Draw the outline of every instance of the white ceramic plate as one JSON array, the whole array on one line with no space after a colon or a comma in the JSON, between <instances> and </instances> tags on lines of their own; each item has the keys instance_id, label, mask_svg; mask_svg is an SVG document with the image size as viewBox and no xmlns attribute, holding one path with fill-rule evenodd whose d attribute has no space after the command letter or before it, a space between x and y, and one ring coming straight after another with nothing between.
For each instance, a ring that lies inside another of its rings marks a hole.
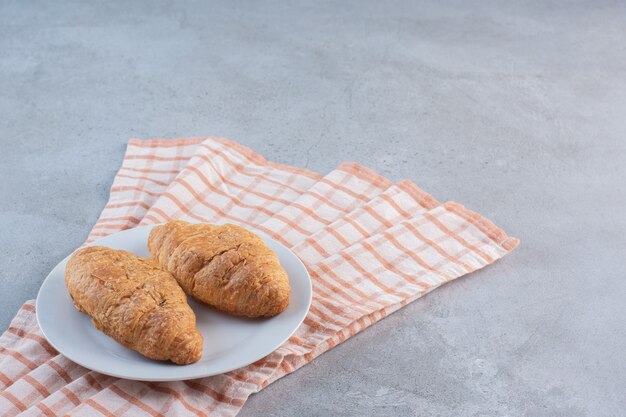
<instances>
[{"instance_id":1,"label":"white ceramic plate","mask_svg":"<svg viewBox=\"0 0 626 417\"><path fill-rule=\"evenodd\" d=\"M71 360L89 369L109 375L129 379L149 381L167 381L191 379L219 374L245 366L260 359L274 351L290 337L304 320L311 304L312 288L309 274L297 256L282 244L263 234L257 233L278 256L289 277L291 288L290 304L284 312L270 319L248 319L230 316L189 299L190 304L197 317L197 326L204 338L204 348L201 360L194 364L182 366L171 363L151 360L132 350L128 349L94 328L88 316L76 310L64 285L64 270L69 256L58 264L46 278L39 291L36 304L37 320L44 335L55 349ZM126 250L144 257L148 256L147 239L152 226L143 226L113 234L90 244Z\"/></svg>"}]
</instances>

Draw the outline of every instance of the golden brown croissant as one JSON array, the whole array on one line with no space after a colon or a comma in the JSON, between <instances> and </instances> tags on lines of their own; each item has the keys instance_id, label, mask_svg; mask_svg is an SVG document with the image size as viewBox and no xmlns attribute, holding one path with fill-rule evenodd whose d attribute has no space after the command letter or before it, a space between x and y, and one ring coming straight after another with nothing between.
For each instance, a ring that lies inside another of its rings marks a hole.
<instances>
[{"instance_id":1,"label":"golden brown croissant","mask_svg":"<svg viewBox=\"0 0 626 417\"><path fill-rule=\"evenodd\" d=\"M154 260L141 258L129 252L98 246L82 248L74 253L68 262L65 271L65 284L77 309L89 315L95 327L125 346L135 350L152 359L169 360L178 364L189 364L199 360L202 353L203 338L195 326L196 320L194 313L187 303L186 296L170 273L161 270Z\"/></svg>"},{"instance_id":2,"label":"golden brown croissant","mask_svg":"<svg viewBox=\"0 0 626 417\"><path fill-rule=\"evenodd\" d=\"M211 306L231 314L250 317L269 317L278 314L286 309L289 302L290 288L288 278L277 257L258 236L239 226L228 224L219 226L208 224L191 224L180 220L153 227L148 240L148 244L151 255L160 263L161 267L172 273L186 293Z\"/></svg>"}]
</instances>

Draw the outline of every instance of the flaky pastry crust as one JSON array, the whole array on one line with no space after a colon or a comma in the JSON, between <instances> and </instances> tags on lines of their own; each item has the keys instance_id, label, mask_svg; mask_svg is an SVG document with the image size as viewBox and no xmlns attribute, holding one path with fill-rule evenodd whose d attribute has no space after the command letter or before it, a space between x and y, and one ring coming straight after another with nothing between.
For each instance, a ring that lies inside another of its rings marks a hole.
<instances>
[{"instance_id":1,"label":"flaky pastry crust","mask_svg":"<svg viewBox=\"0 0 626 417\"><path fill-rule=\"evenodd\" d=\"M158 261L162 268L172 273L185 292L200 301L222 311L235 315L251 317L269 317L277 315L286 309L289 303L290 287L288 277L275 254L258 236L242 227L230 224L221 225L203 224L191 224L181 220L153 227L148 240L148 245L151 255Z\"/></svg>"},{"instance_id":2,"label":"flaky pastry crust","mask_svg":"<svg viewBox=\"0 0 626 417\"><path fill-rule=\"evenodd\" d=\"M125 346L137 351L149 358L159 360L169 360L178 364L188 364L198 361L202 354L203 337L195 326L196 320L194 313L187 303L185 294L171 274L160 269L156 261L139 257L130 252L99 246L93 246L81 249L74 253L68 262L65 271L65 284L77 309L90 316L95 327Z\"/></svg>"}]
</instances>

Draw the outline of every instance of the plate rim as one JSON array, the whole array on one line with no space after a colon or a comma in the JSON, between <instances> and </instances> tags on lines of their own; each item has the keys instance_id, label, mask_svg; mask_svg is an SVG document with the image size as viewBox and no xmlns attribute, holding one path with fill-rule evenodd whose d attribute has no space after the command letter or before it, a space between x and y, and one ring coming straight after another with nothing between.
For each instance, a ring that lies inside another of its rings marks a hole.
<instances>
[{"instance_id":1,"label":"plate rim","mask_svg":"<svg viewBox=\"0 0 626 417\"><path fill-rule=\"evenodd\" d=\"M308 292L304 313L290 333L286 336L269 351L242 365L218 372L201 373L188 376L157 377L139 378L105 370L100 367L96 367L86 364L82 360L78 360L63 352L47 334L40 317L40 302L46 282L50 279L53 272L61 263L68 261L71 256L78 250L84 247L101 245L102 246L111 247L101 241L113 236L118 236L135 232L139 229L143 229L147 230L164 223L153 224L138 226L115 232L103 237L82 245L74 250L55 265L50 271L40 285L35 302L35 313L37 324L44 337L57 352L72 361L90 370L114 377L131 380L154 382L165 382L189 380L218 375L242 368L263 358L271 354L288 340L301 326L309 312L312 302L313 295L312 280L309 272L306 266L295 252L281 242L264 233L254 229L252 232L258 235L264 240L270 240L277 244L290 253L299 265L306 273L306 285ZM179 369L190 369L183 366ZM155 361L158 362L168 362L166 361ZM111 338L116 343L120 343Z\"/></svg>"}]
</instances>

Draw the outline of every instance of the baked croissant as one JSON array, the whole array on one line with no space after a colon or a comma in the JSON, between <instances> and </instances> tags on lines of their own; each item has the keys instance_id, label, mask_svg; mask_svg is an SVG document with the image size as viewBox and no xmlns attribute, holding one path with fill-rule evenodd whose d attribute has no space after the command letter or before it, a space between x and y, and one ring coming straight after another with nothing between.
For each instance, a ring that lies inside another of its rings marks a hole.
<instances>
[{"instance_id":1,"label":"baked croissant","mask_svg":"<svg viewBox=\"0 0 626 417\"><path fill-rule=\"evenodd\" d=\"M261 238L242 227L230 224L221 225L201 224L193 224L181 221L174 221L153 228L148 239L148 245L151 255L158 261L162 268L172 273L185 292L200 301L222 311L235 315L251 317L269 317L279 314L288 307L290 292L288 276L273 251L267 247Z\"/></svg>"},{"instance_id":2,"label":"baked croissant","mask_svg":"<svg viewBox=\"0 0 626 417\"><path fill-rule=\"evenodd\" d=\"M152 359L161 360L169 360L177 364L189 364L199 360L202 353L203 337L195 326L196 319L193 311L187 303L186 296L170 273L161 270L154 260L141 258L129 252L100 246L93 246L81 249L74 253L68 262L65 271L65 283L74 304L78 310L89 315L95 327L120 343Z\"/></svg>"}]
</instances>

